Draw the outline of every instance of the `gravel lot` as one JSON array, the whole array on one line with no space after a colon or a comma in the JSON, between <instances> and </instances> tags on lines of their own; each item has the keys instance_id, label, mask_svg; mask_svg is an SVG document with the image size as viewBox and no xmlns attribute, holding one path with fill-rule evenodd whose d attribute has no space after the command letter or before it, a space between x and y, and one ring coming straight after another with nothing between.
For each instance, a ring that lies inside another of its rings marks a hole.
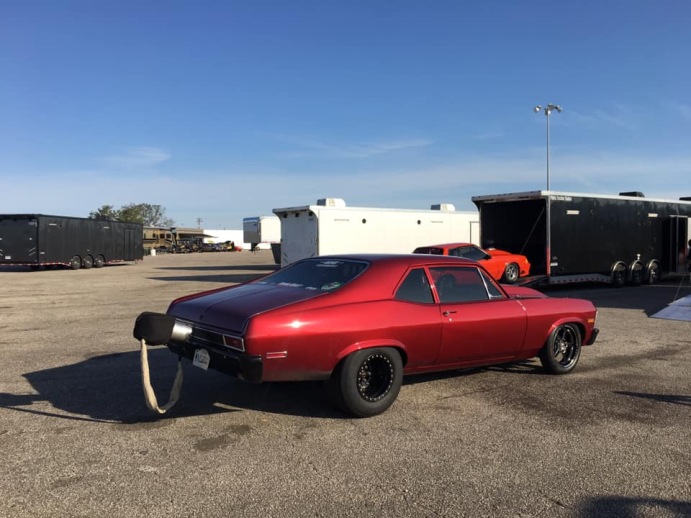
<instances>
[{"instance_id":1,"label":"gravel lot","mask_svg":"<svg viewBox=\"0 0 691 518\"><path fill-rule=\"evenodd\" d=\"M0 465L0 516L254 517L411 516L678 517L691 516L691 323L649 318L676 297L691 294L689 281L635 288L584 287L551 291L552 296L577 296L593 300L599 308L600 339L584 351L575 373L559 377L543 375L537 362L408 378L393 408L371 419L350 419L330 408L318 383L248 385L213 371L205 372L186 363L182 398L169 417L154 417L145 408L140 381L138 343L132 336L133 319L142 311L163 311L175 296L247 280L275 269L269 251L146 257L143 262L87 271L0 269ZM149 349L154 384L164 402L174 375L176 358L163 347Z\"/></svg>"}]
</instances>

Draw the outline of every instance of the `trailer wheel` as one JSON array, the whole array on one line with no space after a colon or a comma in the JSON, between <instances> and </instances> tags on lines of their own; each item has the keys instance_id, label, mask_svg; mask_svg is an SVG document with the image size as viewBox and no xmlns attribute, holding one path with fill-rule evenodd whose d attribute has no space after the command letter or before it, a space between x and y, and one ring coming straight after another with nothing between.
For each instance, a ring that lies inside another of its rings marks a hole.
<instances>
[{"instance_id":1,"label":"trailer wheel","mask_svg":"<svg viewBox=\"0 0 691 518\"><path fill-rule=\"evenodd\" d=\"M660 279L660 264L656 261L651 261L647 267L646 271L645 280L647 284L657 284Z\"/></svg>"},{"instance_id":2,"label":"trailer wheel","mask_svg":"<svg viewBox=\"0 0 691 518\"><path fill-rule=\"evenodd\" d=\"M93 266L96 268L102 268L105 264L105 259L103 255L97 255L99 256L95 257Z\"/></svg>"},{"instance_id":3,"label":"trailer wheel","mask_svg":"<svg viewBox=\"0 0 691 518\"><path fill-rule=\"evenodd\" d=\"M625 263L619 262L612 267L611 280L613 286L617 288L623 287L626 282L626 275L627 271Z\"/></svg>"},{"instance_id":4,"label":"trailer wheel","mask_svg":"<svg viewBox=\"0 0 691 518\"><path fill-rule=\"evenodd\" d=\"M88 269L92 268L94 264L94 260L92 256L88 255L83 258L82 263L82 268L87 269Z\"/></svg>"},{"instance_id":5,"label":"trailer wheel","mask_svg":"<svg viewBox=\"0 0 691 518\"><path fill-rule=\"evenodd\" d=\"M70 259L69 267L74 270L77 270L81 268L82 264L81 258L77 255L74 255L76 256L73 256L71 260Z\"/></svg>"},{"instance_id":6,"label":"trailer wheel","mask_svg":"<svg viewBox=\"0 0 691 518\"><path fill-rule=\"evenodd\" d=\"M636 261L631 264L630 268L630 283L635 286L638 286L642 284L644 280L644 266L640 261Z\"/></svg>"},{"instance_id":7,"label":"trailer wheel","mask_svg":"<svg viewBox=\"0 0 691 518\"><path fill-rule=\"evenodd\" d=\"M518 265L515 263L511 263L506 265L502 280L508 284L513 284L517 282L520 275L520 271Z\"/></svg>"}]
</instances>

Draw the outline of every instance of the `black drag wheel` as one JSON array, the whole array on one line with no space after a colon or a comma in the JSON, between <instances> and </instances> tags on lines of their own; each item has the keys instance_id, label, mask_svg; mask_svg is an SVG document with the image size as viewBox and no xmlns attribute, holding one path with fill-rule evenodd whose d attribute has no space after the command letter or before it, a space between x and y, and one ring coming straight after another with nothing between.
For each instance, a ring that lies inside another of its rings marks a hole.
<instances>
[{"instance_id":1,"label":"black drag wheel","mask_svg":"<svg viewBox=\"0 0 691 518\"><path fill-rule=\"evenodd\" d=\"M557 327L552 333L539 355L541 363L547 372L554 374L565 374L571 372L575 367L579 360L582 343L581 334L577 326L573 324L564 324Z\"/></svg>"},{"instance_id":2,"label":"black drag wheel","mask_svg":"<svg viewBox=\"0 0 691 518\"><path fill-rule=\"evenodd\" d=\"M82 266L82 262L80 257L76 255L75 254L70 261L70 268L74 270L78 270Z\"/></svg>"},{"instance_id":3,"label":"black drag wheel","mask_svg":"<svg viewBox=\"0 0 691 518\"><path fill-rule=\"evenodd\" d=\"M403 367L400 354L394 348L372 348L358 351L346 357L334 372L328 388L332 401L343 410L357 417L368 417L382 413L392 405L399 393L402 382Z\"/></svg>"},{"instance_id":4,"label":"black drag wheel","mask_svg":"<svg viewBox=\"0 0 691 518\"><path fill-rule=\"evenodd\" d=\"M88 255L83 258L82 263L82 268L87 269L88 269L92 268L94 264L94 260L92 256Z\"/></svg>"},{"instance_id":5,"label":"black drag wheel","mask_svg":"<svg viewBox=\"0 0 691 518\"><path fill-rule=\"evenodd\" d=\"M660 268L659 263L653 261L648 267L646 273L646 283L651 284L657 284L660 279Z\"/></svg>"},{"instance_id":6,"label":"black drag wheel","mask_svg":"<svg viewBox=\"0 0 691 518\"><path fill-rule=\"evenodd\" d=\"M502 279L505 283L509 284L513 284L517 282L519 278L520 272L518 265L515 263L509 263L505 268L504 274Z\"/></svg>"},{"instance_id":7,"label":"black drag wheel","mask_svg":"<svg viewBox=\"0 0 691 518\"><path fill-rule=\"evenodd\" d=\"M96 268L102 268L105 264L105 259L102 255L98 255L98 256L94 258L94 261L93 266Z\"/></svg>"}]
</instances>

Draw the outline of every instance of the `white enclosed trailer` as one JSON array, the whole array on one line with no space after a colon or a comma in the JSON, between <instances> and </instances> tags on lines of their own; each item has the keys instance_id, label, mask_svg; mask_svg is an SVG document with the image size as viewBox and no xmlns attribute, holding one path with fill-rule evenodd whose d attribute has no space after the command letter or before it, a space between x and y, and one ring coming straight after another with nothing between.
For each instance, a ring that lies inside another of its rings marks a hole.
<instances>
[{"instance_id":1,"label":"white enclosed trailer","mask_svg":"<svg viewBox=\"0 0 691 518\"><path fill-rule=\"evenodd\" d=\"M278 216L272 215L267 216L249 217L243 219L243 239L245 243L250 243L251 249L262 248L270 248L272 243L279 243L281 239L281 222Z\"/></svg>"},{"instance_id":2,"label":"white enclosed trailer","mask_svg":"<svg viewBox=\"0 0 691 518\"><path fill-rule=\"evenodd\" d=\"M285 266L303 258L324 255L351 253L411 253L419 246L456 242L480 243L478 211L456 211L452 204L433 205L430 210L347 207L343 199L328 198L319 200L313 205L274 209L273 212L281 219L281 266Z\"/></svg>"}]
</instances>

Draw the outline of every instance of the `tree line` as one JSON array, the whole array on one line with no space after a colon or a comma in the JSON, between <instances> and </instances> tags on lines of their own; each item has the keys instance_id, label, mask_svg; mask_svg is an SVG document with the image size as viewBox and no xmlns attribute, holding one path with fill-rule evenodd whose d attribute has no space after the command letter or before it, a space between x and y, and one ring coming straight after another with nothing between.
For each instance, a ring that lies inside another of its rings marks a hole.
<instances>
[{"instance_id":1,"label":"tree line","mask_svg":"<svg viewBox=\"0 0 691 518\"><path fill-rule=\"evenodd\" d=\"M144 203L132 203L121 206L119 209L111 205L104 205L89 214L89 219L106 220L110 220L126 222L140 223L145 226L165 228L173 227L175 224L174 220L166 216L165 212L165 208L159 205Z\"/></svg>"}]
</instances>

